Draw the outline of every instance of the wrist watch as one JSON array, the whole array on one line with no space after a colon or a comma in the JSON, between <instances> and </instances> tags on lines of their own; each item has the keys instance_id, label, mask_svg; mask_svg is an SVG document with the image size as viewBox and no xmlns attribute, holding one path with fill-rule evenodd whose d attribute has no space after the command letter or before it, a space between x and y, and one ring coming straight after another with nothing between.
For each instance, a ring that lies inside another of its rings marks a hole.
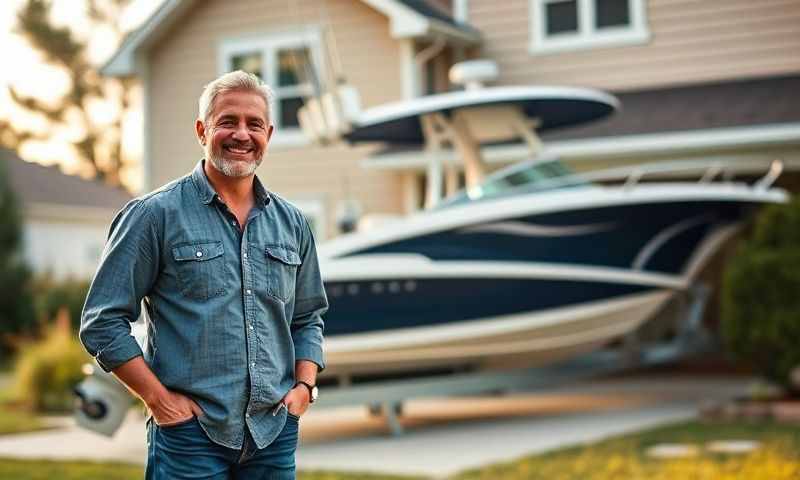
<instances>
[{"instance_id":1,"label":"wrist watch","mask_svg":"<svg viewBox=\"0 0 800 480\"><path fill-rule=\"evenodd\" d=\"M319 393L317 385L312 385L306 382L302 381L298 381L295 383L295 387L299 385L303 385L309 390L310 398L309 403L314 403L318 399Z\"/></svg>"}]
</instances>

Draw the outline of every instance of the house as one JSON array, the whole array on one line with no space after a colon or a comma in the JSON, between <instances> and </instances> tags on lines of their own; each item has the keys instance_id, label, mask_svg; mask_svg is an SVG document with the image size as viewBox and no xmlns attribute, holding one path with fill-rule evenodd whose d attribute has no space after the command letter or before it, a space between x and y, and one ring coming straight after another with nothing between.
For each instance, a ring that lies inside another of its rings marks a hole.
<instances>
[{"instance_id":1,"label":"house","mask_svg":"<svg viewBox=\"0 0 800 480\"><path fill-rule=\"evenodd\" d=\"M343 76L359 91L363 108L451 89L446 75L450 66L463 59L488 58L500 65L499 85L548 84L594 87L614 92L622 101L623 110L610 120L544 135L546 146L578 170L662 160L693 160L705 165L726 164L748 177L763 174L772 158L782 158L790 171L800 169L800 17L800 1L697 0L324 0L282 1L246 0L166 0L148 21L130 35L103 69L106 75L139 77L145 90L145 186L149 190L189 171L202 154L193 134L197 98L205 84L223 72L239 68L258 74L275 88L275 137L259 174L271 188L293 201L312 219L319 239L337 234L336 219L346 202L357 199L364 212L408 213L422 206L425 162L418 151L380 151L378 146L312 145L299 131L296 112L319 78L331 71ZM523 145L486 147L485 156L493 169L525 157Z\"/></svg>"},{"instance_id":2,"label":"house","mask_svg":"<svg viewBox=\"0 0 800 480\"><path fill-rule=\"evenodd\" d=\"M64 174L55 166L48 167L23 160L10 150L0 148L0 160L4 163L11 185L22 211L24 257L35 274L50 275L56 280L71 279L90 279L95 273L108 233L109 225L114 216L132 197L126 190Z\"/></svg>"}]
</instances>

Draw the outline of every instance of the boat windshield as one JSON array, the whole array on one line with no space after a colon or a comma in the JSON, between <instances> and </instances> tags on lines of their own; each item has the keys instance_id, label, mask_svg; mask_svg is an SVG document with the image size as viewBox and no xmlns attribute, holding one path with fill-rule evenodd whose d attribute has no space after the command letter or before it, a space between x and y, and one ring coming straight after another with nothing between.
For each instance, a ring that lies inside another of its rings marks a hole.
<instances>
[{"instance_id":1,"label":"boat windshield","mask_svg":"<svg viewBox=\"0 0 800 480\"><path fill-rule=\"evenodd\" d=\"M513 165L492 174L486 178L484 182L477 186L468 190L462 190L442 202L437 208L517 194L576 187L587 185L589 182L577 175L565 165L557 160L548 160L544 161L531 161Z\"/></svg>"}]
</instances>

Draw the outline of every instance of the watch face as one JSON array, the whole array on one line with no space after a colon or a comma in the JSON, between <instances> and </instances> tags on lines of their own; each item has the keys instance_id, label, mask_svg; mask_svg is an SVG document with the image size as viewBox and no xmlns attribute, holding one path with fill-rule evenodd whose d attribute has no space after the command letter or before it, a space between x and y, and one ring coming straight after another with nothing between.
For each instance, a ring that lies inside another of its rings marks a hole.
<instances>
[{"instance_id":1,"label":"watch face","mask_svg":"<svg viewBox=\"0 0 800 480\"><path fill-rule=\"evenodd\" d=\"M313 386L311 390L311 401L316 401L318 397L318 388L317 386Z\"/></svg>"}]
</instances>

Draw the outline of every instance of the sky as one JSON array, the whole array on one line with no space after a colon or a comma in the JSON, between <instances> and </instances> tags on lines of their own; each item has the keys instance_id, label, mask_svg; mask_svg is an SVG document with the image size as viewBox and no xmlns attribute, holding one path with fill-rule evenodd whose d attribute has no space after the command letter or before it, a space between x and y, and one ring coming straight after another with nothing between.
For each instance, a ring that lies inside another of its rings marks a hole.
<instances>
[{"instance_id":1,"label":"sky","mask_svg":"<svg viewBox=\"0 0 800 480\"><path fill-rule=\"evenodd\" d=\"M14 68L0 68L0 117L11 118L21 126L41 131L47 129L46 122L15 107L8 97L7 86L12 85L25 95L34 96L45 101L54 101L69 88L69 80L66 74L53 67L47 65L36 51L30 48L25 40L13 32L16 12L26 0L5 0L0 3L0 57L5 65L13 65ZM70 26L79 34L90 40L90 61L101 66L116 50L115 36L110 30L92 29L85 15L85 4L83 0L53 0L52 20L57 24ZM81 130L73 127L52 130L50 141L32 143L23 147L19 153L24 159L50 165L59 164L65 173L80 173L80 165L65 142L81 137ZM142 150L142 116L140 108L135 108L126 116L123 142L127 158L132 162L139 162ZM124 28L133 29L146 19L162 0L133 0L121 20ZM141 169L135 166L125 171L123 182L135 191L141 187ZM97 103L91 110L92 117L100 120L113 118L115 112L106 105Z\"/></svg>"}]
</instances>

